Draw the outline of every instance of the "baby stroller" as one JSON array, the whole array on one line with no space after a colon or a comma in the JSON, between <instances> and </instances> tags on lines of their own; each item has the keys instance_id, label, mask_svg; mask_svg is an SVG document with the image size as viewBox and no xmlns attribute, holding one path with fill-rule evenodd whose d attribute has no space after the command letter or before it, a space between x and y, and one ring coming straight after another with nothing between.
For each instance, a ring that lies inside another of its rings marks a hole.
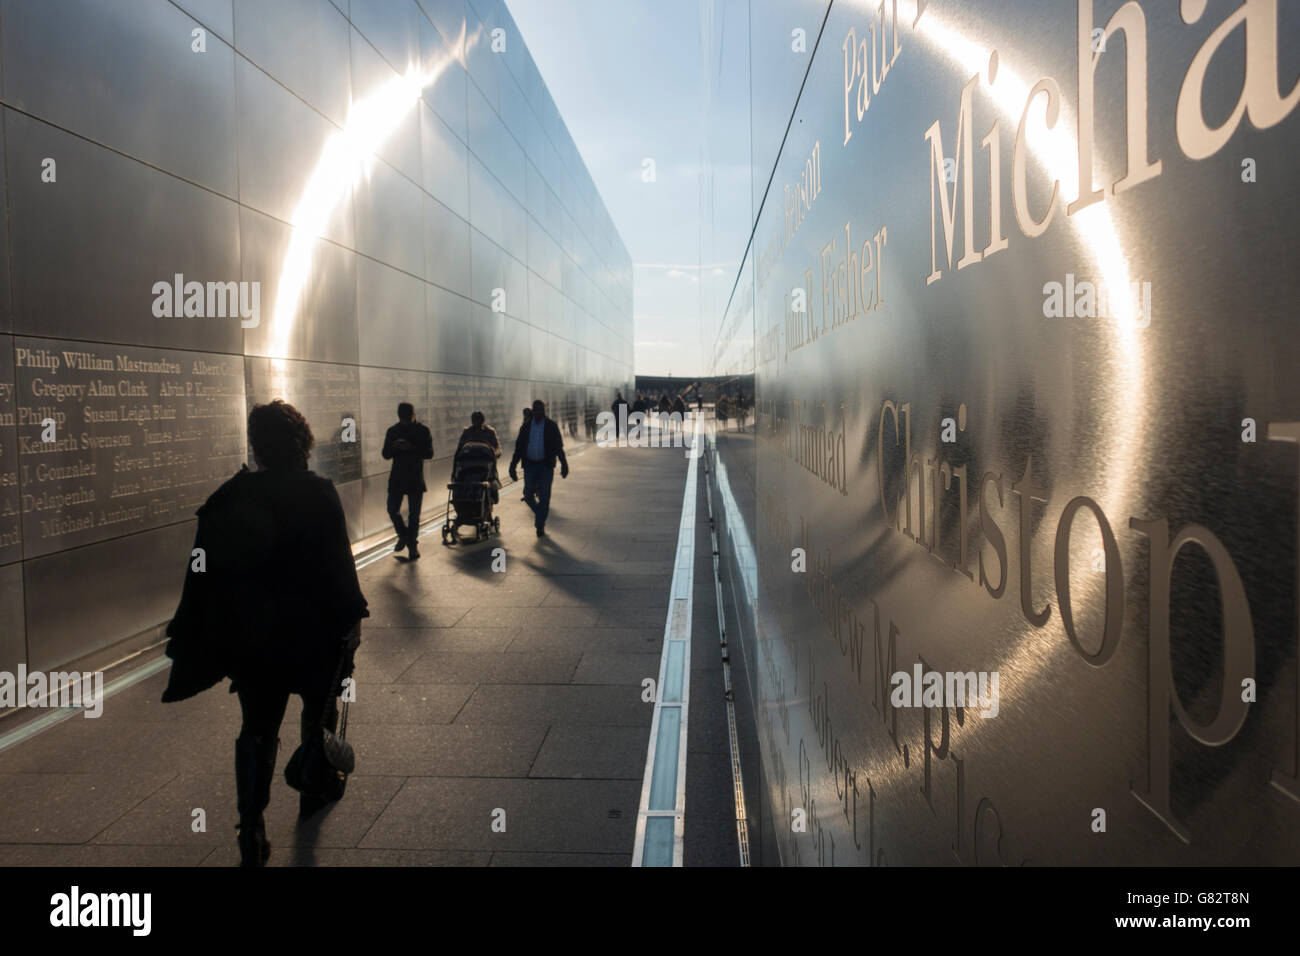
<instances>
[{"instance_id":1,"label":"baby stroller","mask_svg":"<svg viewBox=\"0 0 1300 956\"><path fill-rule=\"evenodd\" d=\"M475 543L495 531L499 532L499 518L492 515L492 505L497 496L498 483L495 450L487 442L467 441L459 448L453 460L452 482L447 485L449 494L446 519L442 531L443 542L460 542L458 528L469 524L475 528Z\"/></svg>"}]
</instances>

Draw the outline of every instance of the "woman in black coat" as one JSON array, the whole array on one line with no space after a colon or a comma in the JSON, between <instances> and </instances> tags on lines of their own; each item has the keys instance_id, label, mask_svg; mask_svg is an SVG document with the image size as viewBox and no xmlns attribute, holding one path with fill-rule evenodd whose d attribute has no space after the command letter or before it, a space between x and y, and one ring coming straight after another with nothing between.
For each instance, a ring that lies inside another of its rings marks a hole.
<instances>
[{"instance_id":1,"label":"woman in black coat","mask_svg":"<svg viewBox=\"0 0 1300 956\"><path fill-rule=\"evenodd\" d=\"M242 866L262 866L270 854L262 814L268 803L279 741L278 734L291 693L303 697L301 729L304 742L320 736L323 725L335 730L340 679L350 675L362 618L369 615L358 582L342 506L331 481L306 469L314 440L308 423L292 405L279 400L251 409L247 432L258 470L243 469L214 492L199 510L195 544L178 609L167 630L173 666L164 702L186 699L230 676L241 705L243 725L234 747ZM304 793L299 808L303 817L320 808L321 802Z\"/></svg>"}]
</instances>

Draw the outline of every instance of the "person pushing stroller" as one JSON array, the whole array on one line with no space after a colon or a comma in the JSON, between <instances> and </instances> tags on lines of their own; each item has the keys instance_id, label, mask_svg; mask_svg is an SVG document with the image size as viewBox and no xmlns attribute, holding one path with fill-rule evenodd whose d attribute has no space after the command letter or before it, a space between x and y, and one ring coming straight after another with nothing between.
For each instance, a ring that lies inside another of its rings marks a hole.
<instances>
[{"instance_id":1,"label":"person pushing stroller","mask_svg":"<svg viewBox=\"0 0 1300 956\"><path fill-rule=\"evenodd\" d=\"M496 462L501 453L499 440L494 429L486 425L484 413L476 411L471 417L472 425L462 432L453 461L451 481L448 485L448 517L443 530L444 543L450 540L459 541L458 528L469 524L475 527L475 541L499 528L499 520L493 516L492 506L499 501L499 481Z\"/></svg>"}]
</instances>

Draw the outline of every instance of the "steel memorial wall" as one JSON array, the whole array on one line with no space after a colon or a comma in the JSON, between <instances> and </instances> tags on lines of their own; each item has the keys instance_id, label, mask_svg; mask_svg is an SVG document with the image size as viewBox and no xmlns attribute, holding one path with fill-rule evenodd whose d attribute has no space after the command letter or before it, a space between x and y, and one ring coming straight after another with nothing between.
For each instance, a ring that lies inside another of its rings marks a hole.
<instances>
[{"instance_id":1,"label":"steel memorial wall","mask_svg":"<svg viewBox=\"0 0 1300 956\"><path fill-rule=\"evenodd\" d=\"M147 637L174 611L194 535L194 510L249 457L244 424L250 405L280 396L303 410L317 438L310 465L337 484L354 541L388 528L382 439L402 400L433 430L437 459L427 467L430 487L438 487L459 433L476 407L508 435L524 405L541 396L572 434L632 381L631 262L514 22L500 0L90 0L0 1L0 358L0 669L53 667Z\"/></svg>"},{"instance_id":2,"label":"steel memorial wall","mask_svg":"<svg viewBox=\"0 0 1300 956\"><path fill-rule=\"evenodd\" d=\"M719 319L716 371L756 373L756 423L751 436L720 434L715 451L726 514L725 557L756 709L765 801L782 862L807 865L1294 864L1300 861L1300 630L1297 625L1297 544L1300 527L1300 353L1296 333L1300 119L1300 7L1271 0L1007 0L1003 2L836 2L787 13L759 3L750 21L754 102L779 99L765 84L799 53L796 28L807 31L803 67L784 100L788 131L754 131L756 224L728 309Z\"/></svg>"}]
</instances>

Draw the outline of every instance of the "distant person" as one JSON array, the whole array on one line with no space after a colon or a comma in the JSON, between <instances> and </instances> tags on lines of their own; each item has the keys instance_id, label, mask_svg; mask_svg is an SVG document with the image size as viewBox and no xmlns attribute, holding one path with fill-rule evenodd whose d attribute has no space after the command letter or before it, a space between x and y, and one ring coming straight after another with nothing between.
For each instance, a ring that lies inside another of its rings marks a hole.
<instances>
[{"instance_id":1,"label":"distant person","mask_svg":"<svg viewBox=\"0 0 1300 956\"><path fill-rule=\"evenodd\" d=\"M644 413L646 409L646 402L643 396L638 392L632 406L632 412L637 413Z\"/></svg>"},{"instance_id":2,"label":"distant person","mask_svg":"<svg viewBox=\"0 0 1300 956\"><path fill-rule=\"evenodd\" d=\"M702 391L697 390L696 402L697 410L697 416L702 414L703 399L702 395Z\"/></svg>"},{"instance_id":3,"label":"distant person","mask_svg":"<svg viewBox=\"0 0 1300 956\"><path fill-rule=\"evenodd\" d=\"M358 584L344 512L332 481L307 469L313 437L309 424L294 407L278 399L251 409L246 428L257 471L244 468L210 495L199 511L195 547L203 549L207 564L202 574L191 567L186 576L180 602L168 627L167 655L174 660L163 702L184 700L230 676L242 712L242 729L234 745L238 818L237 837L242 866L262 867L271 853L263 818L273 782L282 721L290 694L302 696L302 744L321 741L324 727L335 730L341 681L350 675L367 603ZM299 817L308 817L325 804L318 795L302 793Z\"/></svg>"},{"instance_id":4,"label":"distant person","mask_svg":"<svg viewBox=\"0 0 1300 956\"><path fill-rule=\"evenodd\" d=\"M683 398L679 393L673 402L672 410L678 417L674 422L674 427L679 433L683 433L685 419L687 412L687 407Z\"/></svg>"},{"instance_id":5,"label":"distant person","mask_svg":"<svg viewBox=\"0 0 1300 956\"><path fill-rule=\"evenodd\" d=\"M659 425L661 430L667 430L670 426L670 420L667 416L671 413L672 407L672 403L665 392L661 394L658 404L659 420Z\"/></svg>"},{"instance_id":6,"label":"distant person","mask_svg":"<svg viewBox=\"0 0 1300 956\"><path fill-rule=\"evenodd\" d=\"M387 430L382 450L382 458L393 460L388 483L387 511L398 537L394 552L409 549L410 560L419 559L418 543L419 521L423 494L427 489L423 474L423 461L432 459L434 452L431 433L427 427L414 419L414 406L404 401L398 405L399 422ZM403 496L408 500L408 516L404 526L400 512Z\"/></svg>"},{"instance_id":7,"label":"distant person","mask_svg":"<svg viewBox=\"0 0 1300 956\"><path fill-rule=\"evenodd\" d=\"M547 417L544 402L540 399L533 402L531 418L521 427L517 437L514 454L509 467L511 480L517 480L516 464L522 461L524 468L523 500L535 514L536 537L544 537L544 528L549 512L549 504L556 460L561 462L561 477L566 478L569 471L561 433L555 422Z\"/></svg>"},{"instance_id":8,"label":"distant person","mask_svg":"<svg viewBox=\"0 0 1300 956\"><path fill-rule=\"evenodd\" d=\"M616 431L616 436L620 439L624 437L624 428L626 421L628 406L626 399L622 396L621 391L616 394L616 397L611 407L615 419Z\"/></svg>"},{"instance_id":9,"label":"distant person","mask_svg":"<svg viewBox=\"0 0 1300 956\"><path fill-rule=\"evenodd\" d=\"M485 415L480 411L474 411L471 416L471 426L463 430L458 442L458 449L468 441L481 441L490 445L499 457L501 453L499 439L495 429L486 425Z\"/></svg>"},{"instance_id":10,"label":"distant person","mask_svg":"<svg viewBox=\"0 0 1300 956\"><path fill-rule=\"evenodd\" d=\"M524 407L522 410L522 423L527 424L531 419L532 411L531 407Z\"/></svg>"}]
</instances>

